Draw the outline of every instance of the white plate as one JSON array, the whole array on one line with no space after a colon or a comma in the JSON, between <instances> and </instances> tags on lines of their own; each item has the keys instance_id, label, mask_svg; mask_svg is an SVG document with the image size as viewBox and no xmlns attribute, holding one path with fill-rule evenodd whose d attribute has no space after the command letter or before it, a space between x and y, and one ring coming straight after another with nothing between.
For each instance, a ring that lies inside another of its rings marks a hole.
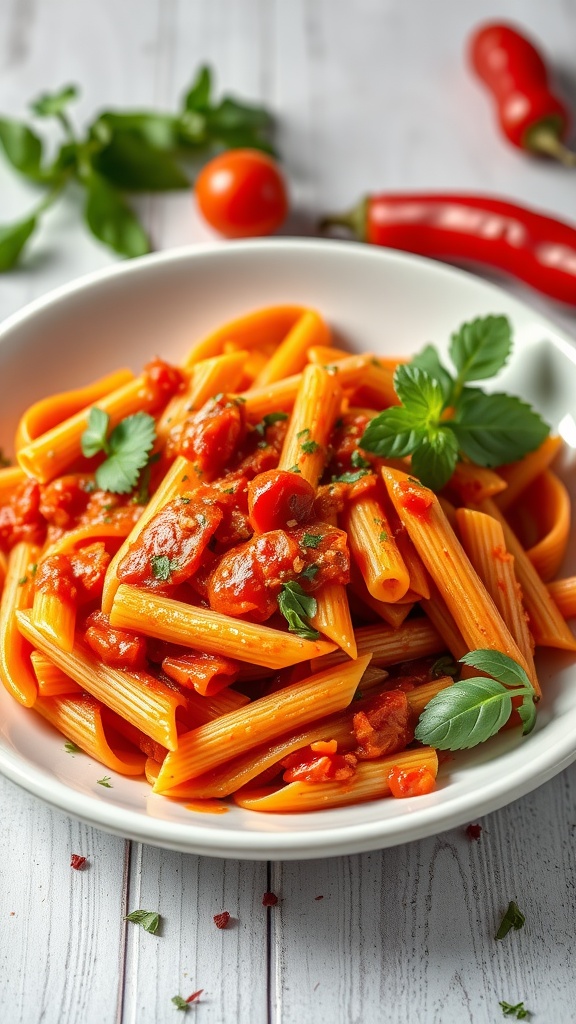
<instances>
[{"instance_id":1,"label":"white plate","mask_svg":"<svg viewBox=\"0 0 576 1024\"><path fill-rule=\"evenodd\" d=\"M515 353L497 384L530 399L575 447L576 425L571 417L576 386L576 355L567 336L545 318L491 284L434 262L353 244L324 241L273 240L171 252L116 266L74 283L35 303L5 323L0 331L0 441L7 445L21 409L44 394L78 385L125 363L138 368L155 353L176 361L195 340L224 321L257 307L282 302L317 306L349 347L391 354L416 351L429 340L445 348L449 335L462 321L487 313L507 313L515 329ZM470 821L533 790L576 759L576 673L572 657L555 652L542 658L539 667L544 695L535 732L523 742L510 733L448 762L440 771L438 791L428 796L404 800L391 799L305 815L264 815L236 808L218 816L192 812L179 804L151 794L147 784L113 775L111 790L97 786L97 779L109 772L83 754L66 754L63 738L33 713L17 705L0 685L0 769L14 781L46 801L87 822L128 837L187 852L252 859L308 858L372 850L423 837ZM576 552L572 546L563 573L576 571ZM565 458L564 477L570 485L570 460Z\"/></svg>"}]
</instances>

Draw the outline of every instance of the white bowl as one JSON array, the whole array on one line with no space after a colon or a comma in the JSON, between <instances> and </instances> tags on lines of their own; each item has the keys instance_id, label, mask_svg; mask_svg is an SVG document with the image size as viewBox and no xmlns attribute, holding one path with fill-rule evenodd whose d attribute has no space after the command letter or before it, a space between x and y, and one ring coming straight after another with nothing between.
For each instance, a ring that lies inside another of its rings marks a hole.
<instances>
[{"instance_id":1,"label":"white bowl","mask_svg":"<svg viewBox=\"0 0 576 1024\"><path fill-rule=\"evenodd\" d=\"M497 287L434 262L353 244L324 241L271 240L168 252L112 267L60 289L12 317L0 328L0 441L7 447L24 406L46 394L78 385L123 364L137 369L155 353L176 361L194 341L224 321L257 307L280 302L312 305L324 314L341 340L352 348L392 354L413 352L431 340L444 350L450 333L463 321L485 313L505 313L511 318L515 332L515 356L497 384L534 402L556 429L560 423L567 441L576 446L576 425L571 417L576 386L576 355L567 336L550 322ZM436 793L404 801L391 799L310 814L264 815L232 807L228 813L216 816L190 811L186 806L152 794L146 782L113 776L111 790L96 785L104 769L85 755L65 753L63 738L33 713L17 705L0 686L0 771L35 795L85 821L121 835L186 852L252 859L308 858L365 851L406 842L462 824L518 798L548 780L576 758L576 677L572 656L548 652L538 663L544 695L535 732L523 741L510 732L444 764ZM576 553L572 546L563 573L576 571ZM563 474L571 485L570 458L564 458Z\"/></svg>"}]
</instances>

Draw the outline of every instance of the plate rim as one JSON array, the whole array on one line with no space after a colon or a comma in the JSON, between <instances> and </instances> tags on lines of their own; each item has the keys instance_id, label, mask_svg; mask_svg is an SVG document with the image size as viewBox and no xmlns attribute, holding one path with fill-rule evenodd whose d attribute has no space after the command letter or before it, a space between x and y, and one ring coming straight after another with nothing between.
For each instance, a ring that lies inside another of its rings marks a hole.
<instances>
[{"instance_id":1,"label":"plate rim","mask_svg":"<svg viewBox=\"0 0 576 1024\"><path fill-rule=\"evenodd\" d=\"M208 831L192 822L173 822L152 817L114 803L104 802L100 797L75 790L0 741L0 771L13 782L55 808L113 834L167 848L200 855L256 860L311 859L380 849L424 838L469 822L471 813L476 817L494 811L538 788L576 760L576 737L566 736L563 742L540 752L538 756L487 784L478 798L474 793L472 813L470 793L458 794L444 805L428 804L414 808L413 813L395 818L319 828L315 830L276 833L261 831L233 832L215 827ZM240 259L244 252L305 250L338 255L424 268L426 272L452 281L462 279L472 283L488 296L504 296L508 307L515 305L522 314L530 313L555 334L553 345L576 364L576 348L566 329L553 318L504 288L469 271L427 258L353 242L323 239L277 238L183 246L92 271L35 299L0 323L0 346L16 328L48 308L108 281L143 272L142 268L198 259L212 260L234 252Z\"/></svg>"}]
</instances>

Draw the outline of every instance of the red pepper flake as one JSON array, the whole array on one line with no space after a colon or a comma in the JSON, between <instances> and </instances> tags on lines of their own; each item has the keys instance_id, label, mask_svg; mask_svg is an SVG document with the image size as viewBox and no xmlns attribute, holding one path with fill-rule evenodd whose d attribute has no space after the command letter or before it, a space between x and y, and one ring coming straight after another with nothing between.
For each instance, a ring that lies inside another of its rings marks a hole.
<instances>
[{"instance_id":1,"label":"red pepper flake","mask_svg":"<svg viewBox=\"0 0 576 1024\"><path fill-rule=\"evenodd\" d=\"M277 895L272 892L266 892L263 896L262 901L262 905L266 907L271 907L277 905L279 901Z\"/></svg>"},{"instance_id":2,"label":"red pepper flake","mask_svg":"<svg viewBox=\"0 0 576 1024\"><path fill-rule=\"evenodd\" d=\"M479 840L482 830L482 826L478 824L469 824L465 830L467 836L470 841Z\"/></svg>"},{"instance_id":3,"label":"red pepper flake","mask_svg":"<svg viewBox=\"0 0 576 1024\"><path fill-rule=\"evenodd\" d=\"M199 990L198 990L185 999L185 1002L189 1004L196 1001L204 991L203 989Z\"/></svg>"},{"instance_id":4,"label":"red pepper flake","mask_svg":"<svg viewBox=\"0 0 576 1024\"><path fill-rule=\"evenodd\" d=\"M227 928L230 920L231 915L227 910L214 916L213 920L217 928L222 930Z\"/></svg>"},{"instance_id":5,"label":"red pepper flake","mask_svg":"<svg viewBox=\"0 0 576 1024\"><path fill-rule=\"evenodd\" d=\"M73 869L77 870L81 870L84 866L86 862L87 858L83 856L75 854L72 854L70 864Z\"/></svg>"},{"instance_id":6,"label":"red pepper flake","mask_svg":"<svg viewBox=\"0 0 576 1024\"><path fill-rule=\"evenodd\" d=\"M318 901L323 899L325 897L322 895L320 895L314 898L316 899L314 900Z\"/></svg>"}]
</instances>

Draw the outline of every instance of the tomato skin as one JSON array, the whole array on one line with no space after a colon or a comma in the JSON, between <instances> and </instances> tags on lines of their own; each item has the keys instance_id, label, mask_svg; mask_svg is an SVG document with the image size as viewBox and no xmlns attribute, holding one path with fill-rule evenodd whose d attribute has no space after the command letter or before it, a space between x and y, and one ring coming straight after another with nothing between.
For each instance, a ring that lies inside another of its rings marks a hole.
<instances>
[{"instance_id":1,"label":"tomato skin","mask_svg":"<svg viewBox=\"0 0 576 1024\"><path fill-rule=\"evenodd\" d=\"M221 154L205 165L197 178L195 188L196 199L200 210L206 221L218 232L228 238L256 237L273 233L285 220L288 210L288 199L284 180L277 164L271 157L257 150L239 149Z\"/></svg>"},{"instance_id":2,"label":"tomato skin","mask_svg":"<svg viewBox=\"0 0 576 1024\"><path fill-rule=\"evenodd\" d=\"M303 477L291 472L273 469L256 476L248 485L248 508L250 522L256 532L261 533L296 525L307 520L311 514L315 496L314 488Z\"/></svg>"}]
</instances>

